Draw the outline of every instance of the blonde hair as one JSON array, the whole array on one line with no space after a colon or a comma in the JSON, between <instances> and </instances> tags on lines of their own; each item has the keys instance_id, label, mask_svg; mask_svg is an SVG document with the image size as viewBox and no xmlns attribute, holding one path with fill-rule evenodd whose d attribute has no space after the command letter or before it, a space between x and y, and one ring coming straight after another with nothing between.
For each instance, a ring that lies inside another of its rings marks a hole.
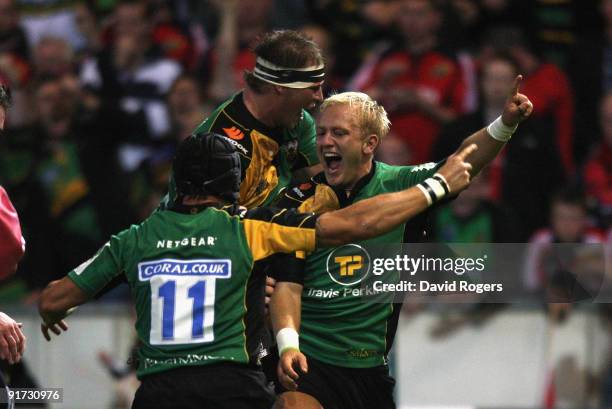
<instances>
[{"instance_id":1,"label":"blonde hair","mask_svg":"<svg viewBox=\"0 0 612 409\"><path fill-rule=\"evenodd\" d=\"M376 135L382 140L389 132L391 123L388 118L387 113L382 106L365 93L357 92L342 92L344 93L335 94L325 99L319 107L319 113L332 106L343 105L348 105L353 113L357 125L361 131L363 137L372 134Z\"/></svg>"}]
</instances>

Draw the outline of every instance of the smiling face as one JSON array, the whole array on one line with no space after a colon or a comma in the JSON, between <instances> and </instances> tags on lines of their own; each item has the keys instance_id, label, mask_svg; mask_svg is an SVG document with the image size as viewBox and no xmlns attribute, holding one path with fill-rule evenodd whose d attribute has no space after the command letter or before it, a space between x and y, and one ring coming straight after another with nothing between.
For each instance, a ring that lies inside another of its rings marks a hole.
<instances>
[{"instance_id":1,"label":"smiling face","mask_svg":"<svg viewBox=\"0 0 612 409\"><path fill-rule=\"evenodd\" d=\"M358 125L355 114L347 104L338 104L326 107L317 117L317 151L320 162L322 164L327 181L330 185L346 189L352 189L360 178L368 174L371 168L371 163L375 149L380 139L375 135L364 135Z\"/></svg>"}]
</instances>

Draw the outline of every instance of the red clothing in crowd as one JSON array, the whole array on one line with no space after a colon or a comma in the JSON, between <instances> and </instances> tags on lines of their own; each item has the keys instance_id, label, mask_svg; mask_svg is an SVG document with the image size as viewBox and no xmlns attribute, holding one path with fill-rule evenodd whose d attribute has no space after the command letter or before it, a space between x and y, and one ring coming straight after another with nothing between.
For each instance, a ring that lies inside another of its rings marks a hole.
<instances>
[{"instance_id":1,"label":"red clothing in crowd","mask_svg":"<svg viewBox=\"0 0 612 409\"><path fill-rule=\"evenodd\" d=\"M363 87L367 93L369 88L378 87L383 95L380 101L385 105L385 93L399 90L403 88L412 90L425 99L440 107L450 109L459 115L464 110L465 86L460 67L456 61L440 52L431 51L419 56L412 56L406 52L402 51L392 53L382 59L374 69L370 78ZM405 141L411 152L411 163L423 163L431 160L431 148L440 130L440 123L425 113L416 109L410 110L399 110L393 113L393 107L385 106L390 112L390 119L393 125L393 132Z\"/></svg>"},{"instance_id":2,"label":"red clothing in crowd","mask_svg":"<svg viewBox=\"0 0 612 409\"><path fill-rule=\"evenodd\" d=\"M525 78L521 86L521 93L528 95L534 106L533 117L552 115L555 124L556 138L561 159L567 175L571 175L574 171L573 148L574 106L574 96L567 75L556 66L545 62L536 71Z\"/></svg>"},{"instance_id":3,"label":"red clothing in crowd","mask_svg":"<svg viewBox=\"0 0 612 409\"><path fill-rule=\"evenodd\" d=\"M18 261L23 255L25 248L25 242L22 236L20 225L17 213L4 189L0 185L0 280L13 273L16 269Z\"/></svg>"},{"instance_id":4,"label":"red clothing in crowd","mask_svg":"<svg viewBox=\"0 0 612 409\"><path fill-rule=\"evenodd\" d=\"M612 148L604 143L587 163L584 172L584 178L588 195L595 198L605 207L612 207Z\"/></svg>"}]
</instances>

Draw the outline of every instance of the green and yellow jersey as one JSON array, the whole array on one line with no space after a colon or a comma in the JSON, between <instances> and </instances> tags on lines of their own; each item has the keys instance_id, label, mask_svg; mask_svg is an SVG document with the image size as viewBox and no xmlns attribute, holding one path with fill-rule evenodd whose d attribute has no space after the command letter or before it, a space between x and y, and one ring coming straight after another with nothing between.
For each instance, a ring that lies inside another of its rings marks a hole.
<instances>
[{"instance_id":1,"label":"green and yellow jersey","mask_svg":"<svg viewBox=\"0 0 612 409\"><path fill-rule=\"evenodd\" d=\"M240 363L252 363L256 361L261 345L261 331L263 327L263 290L265 275L253 273L254 264L277 252L312 251L315 246L315 228L316 216L312 214L299 214L292 210L257 209L240 211L234 206L221 209L209 207L195 214L189 214L166 210L156 212L143 222L118 234L102 247L95 256L67 274L80 289L93 296L117 276L124 274L130 286L137 313L136 327L140 342L138 377L183 366L209 364L224 361Z\"/></svg>"},{"instance_id":2,"label":"green and yellow jersey","mask_svg":"<svg viewBox=\"0 0 612 409\"><path fill-rule=\"evenodd\" d=\"M240 155L242 172L239 204L248 208L269 205L277 196L280 190L290 183L293 171L318 164L316 152L316 136L314 120L309 113L303 110L301 120L293 129L281 128L270 128L255 118L245 106L242 91L224 102L205 120L196 129L193 133L212 132L228 137ZM175 183L171 181L168 198L171 204L175 198Z\"/></svg>"}]
</instances>

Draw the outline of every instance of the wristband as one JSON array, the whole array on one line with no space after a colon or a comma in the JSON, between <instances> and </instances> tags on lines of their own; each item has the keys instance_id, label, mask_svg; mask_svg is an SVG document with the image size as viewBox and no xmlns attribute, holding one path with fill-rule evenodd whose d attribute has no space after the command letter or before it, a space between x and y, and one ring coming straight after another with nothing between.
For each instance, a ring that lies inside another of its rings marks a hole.
<instances>
[{"instance_id":1,"label":"wristband","mask_svg":"<svg viewBox=\"0 0 612 409\"><path fill-rule=\"evenodd\" d=\"M441 174L437 173L434 176L425 180L416 186L424 193L429 205L433 205L432 204L438 201L450 193L450 189L446 180Z\"/></svg>"},{"instance_id":2,"label":"wristband","mask_svg":"<svg viewBox=\"0 0 612 409\"><path fill-rule=\"evenodd\" d=\"M518 124L512 127L504 124L500 115L496 120L495 120L487 127L487 131L490 136L494 139L501 142L506 142L510 140L513 134L517 130Z\"/></svg>"},{"instance_id":3,"label":"wristband","mask_svg":"<svg viewBox=\"0 0 612 409\"><path fill-rule=\"evenodd\" d=\"M276 336L277 346L278 346L279 356L282 356L283 352L289 349L295 349L299 351L299 334L292 328L286 327L279 330Z\"/></svg>"},{"instance_id":4,"label":"wristband","mask_svg":"<svg viewBox=\"0 0 612 409\"><path fill-rule=\"evenodd\" d=\"M441 184L445 192L445 195L448 195L450 192L450 187L445 177L441 174L439 173L437 173L432 176L433 179L438 180Z\"/></svg>"}]
</instances>

